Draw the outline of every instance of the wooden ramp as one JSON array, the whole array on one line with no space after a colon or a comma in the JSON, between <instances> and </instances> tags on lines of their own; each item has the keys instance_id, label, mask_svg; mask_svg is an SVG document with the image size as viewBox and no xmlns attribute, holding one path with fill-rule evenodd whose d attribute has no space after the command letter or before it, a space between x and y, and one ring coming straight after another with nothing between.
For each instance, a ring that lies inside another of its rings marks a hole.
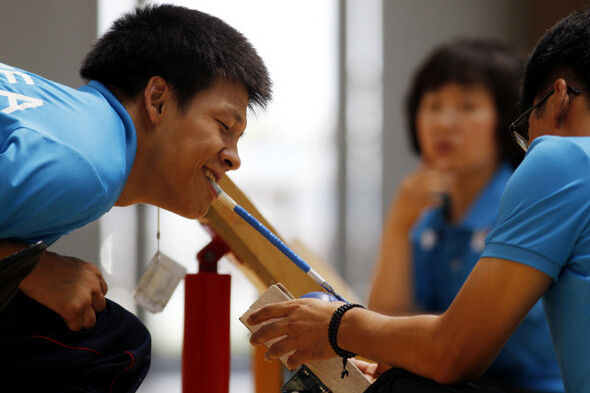
<instances>
[{"instance_id":1,"label":"wooden ramp","mask_svg":"<svg viewBox=\"0 0 590 393\"><path fill-rule=\"evenodd\" d=\"M302 271L287 257L233 211L217 200L210 207L208 214L199 220L209 232L220 238L231 251L225 256L245 274L262 295L272 286L280 283L290 295L296 298L310 292L323 291L321 287ZM328 264L316 258L299 244L289 244L259 212L252 203L226 175L218 184L229 195L240 205L276 235L299 255L341 295L351 303L360 303L360 299L336 271ZM264 351L257 349L254 353L253 365L256 393L279 392L282 381L280 363L270 364L263 360ZM340 359L333 359L338 366L334 370L334 375L340 376L342 363ZM359 387L354 390L336 390L332 393L347 392L363 392L364 388Z\"/></svg>"},{"instance_id":2,"label":"wooden ramp","mask_svg":"<svg viewBox=\"0 0 590 393\"><path fill-rule=\"evenodd\" d=\"M234 264L240 268L261 294L274 284L280 283L296 298L313 291L323 291L323 289L301 270L279 250L234 212L218 201L214 201L206 216L200 219L201 223L223 240L231 251L228 257ZM220 187L240 205L276 235L299 255L341 295L351 303L360 303L359 298L336 271L328 264L314 257L300 245L288 244L265 219L248 199L226 175L219 183Z\"/></svg>"}]
</instances>

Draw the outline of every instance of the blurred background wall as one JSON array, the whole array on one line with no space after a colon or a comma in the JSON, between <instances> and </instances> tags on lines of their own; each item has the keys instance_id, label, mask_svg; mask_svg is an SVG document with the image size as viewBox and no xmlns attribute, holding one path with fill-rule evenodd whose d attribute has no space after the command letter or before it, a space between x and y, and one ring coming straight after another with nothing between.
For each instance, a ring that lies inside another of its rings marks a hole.
<instances>
[{"instance_id":1,"label":"blurred background wall","mask_svg":"<svg viewBox=\"0 0 590 393\"><path fill-rule=\"evenodd\" d=\"M413 70L436 44L463 35L488 36L507 40L527 54L544 31L560 18L589 1L573 0L337 0L282 2L267 0L177 0L173 2L204 11L224 19L248 37L266 61L274 81L275 99L266 112L251 114L247 134L240 146L243 167L230 175L286 240L299 240L322 259L336 267L360 296L365 299L385 211L402 177L417 165L405 136L402 106ZM154 367L144 393L164 388L179 392L179 360L182 336L182 291L180 287L165 311L157 315L146 315L133 304L132 293L139 276L155 250L156 209L145 205L122 209L116 208L100 220L59 240L51 249L99 264L109 284L109 297L140 315L149 326L154 337ZM82 83L77 73L82 59L95 40L117 16L145 0L0 0L0 62L23 68L75 88ZM161 212L162 250L195 272L195 253L209 241L197 222ZM247 332L237 323L232 328L232 351L236 354L232 364L232 392L247 392L248 366ZM256 297L256 292L234 267L225 262L221 270L233 274L232 320L236 319Z\"/></svg>"}]
</instances>

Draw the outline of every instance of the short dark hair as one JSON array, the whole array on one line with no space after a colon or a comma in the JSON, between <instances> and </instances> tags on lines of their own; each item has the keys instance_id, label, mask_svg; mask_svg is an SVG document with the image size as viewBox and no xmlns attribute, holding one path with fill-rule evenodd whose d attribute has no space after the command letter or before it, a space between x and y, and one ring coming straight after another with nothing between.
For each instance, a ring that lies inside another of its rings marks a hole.
<instances>
[{"instance_id":1,"label":"short dark hair","mask_svg":"<svg viewBox=\"0 0 590 393\"><path fill-rule=\"evenodd\" d=\"M455 83L466 86L481 85L491 94L498 114L496 137L500 153L499 160L508 162L516 167L522 159L523 155L514 143L507 127L518 115L518 104L519 86L524 65L524 58L512 47L506 43L497 40L481 38L469 38L463 37L437 47L423 62L414 75L406 100L406 113L407 129L413 150L417 154L421 153L417 135L416 118L421 99L424 94L441 87L448 83Z\"/></svg>"},{"instance_id":2,"label":"short dark hair","mask_svg":"<svg viewBox=\"0 0 590 393\"><path fill-rule=\"evenodd\" d=\"M573 12L561 20L544 34L529 57L525 70L520 103L521 111L528 109L533 103L536 97L549 91L552 84L557 78L561 77L584 92L588 92L590 85L590 7L586 7Z\"/></svg>"},{"instance_id":3,"label":"short dark hair","mask_svg":"<svg viewBox=\"0 0 590 393\"><path fill-rule=\"evenodd\" d=\"M218 77L224 77L243 84L247 89L249 97L249 107L258 106L264 108L271 98L271 81L266 67L254 48L243 35L220 19L199 11L172 5L151 5L144 7L139 7L116 20L110 28L96 43L83 62L79 75L86 80L96 80L106 85L121 100L134 98L143 90L151 77L160 76L170 84L183 112L197 93L212 86Z\"/></svg>"}]
</instances>

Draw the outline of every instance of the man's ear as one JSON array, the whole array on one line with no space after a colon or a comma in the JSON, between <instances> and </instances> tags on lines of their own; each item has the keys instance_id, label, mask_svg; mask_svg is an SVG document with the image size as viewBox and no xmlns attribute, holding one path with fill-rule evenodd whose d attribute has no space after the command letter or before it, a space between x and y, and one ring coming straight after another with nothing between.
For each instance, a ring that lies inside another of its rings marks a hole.
<instances>
[{"instance_id":1,"label":"man's ear","mask_svg":"<svg viewBox=\"0 0 590 393\"><path fill-rule=\"evenodd\" d=\"M555 81L554 85L555 93L554 92L555 97L551 119L553 126L557 129L561 128L565 121L569 112L571 103L570 98L567 89L567 82L562 78L560 78Z\"/></svg>"},{"instance_id":2,"label":"man's ear","mask_svg":"<svg viewBox=\"0 0 590 393\"><path fill-rule=\"evenodd\" d=\"M144 101L146 110L150 121L154 124L158 124L160 121L167 108L167 104L170 93L170 88L164 79L158 76L152 76L149 80L144 90Z\"/></svg>"}]
</instances>

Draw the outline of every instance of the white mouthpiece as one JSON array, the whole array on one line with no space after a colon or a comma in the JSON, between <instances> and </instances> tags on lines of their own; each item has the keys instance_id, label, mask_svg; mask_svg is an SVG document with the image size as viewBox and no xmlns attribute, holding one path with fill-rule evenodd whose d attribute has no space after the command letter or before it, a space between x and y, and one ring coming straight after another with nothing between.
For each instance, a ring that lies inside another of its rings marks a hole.
<instances>
[{"instance_id":1,"label":"white mouthpiece","mask_svg":"<svg viewBox=\"0 0 590 393\"><path fill-rule=\"evenodd\" d=\"M224 192L218 184L211 180L209 180L216 192L220 201L221 202L228 207L233 210L237 205L237 204L228 194Z\"/></svg>"},{"instance_id":2,"label":"white mouthpiece","mask_svg":"<svg viewBox=\"0 0 590 393\"><path fill-rule=\"evenodd\" d=\"M218 184L211 180L210 181L209 179L210 183L215 190L218 196L219 196L224 192Z\"/></svg>"}]
</instances>

